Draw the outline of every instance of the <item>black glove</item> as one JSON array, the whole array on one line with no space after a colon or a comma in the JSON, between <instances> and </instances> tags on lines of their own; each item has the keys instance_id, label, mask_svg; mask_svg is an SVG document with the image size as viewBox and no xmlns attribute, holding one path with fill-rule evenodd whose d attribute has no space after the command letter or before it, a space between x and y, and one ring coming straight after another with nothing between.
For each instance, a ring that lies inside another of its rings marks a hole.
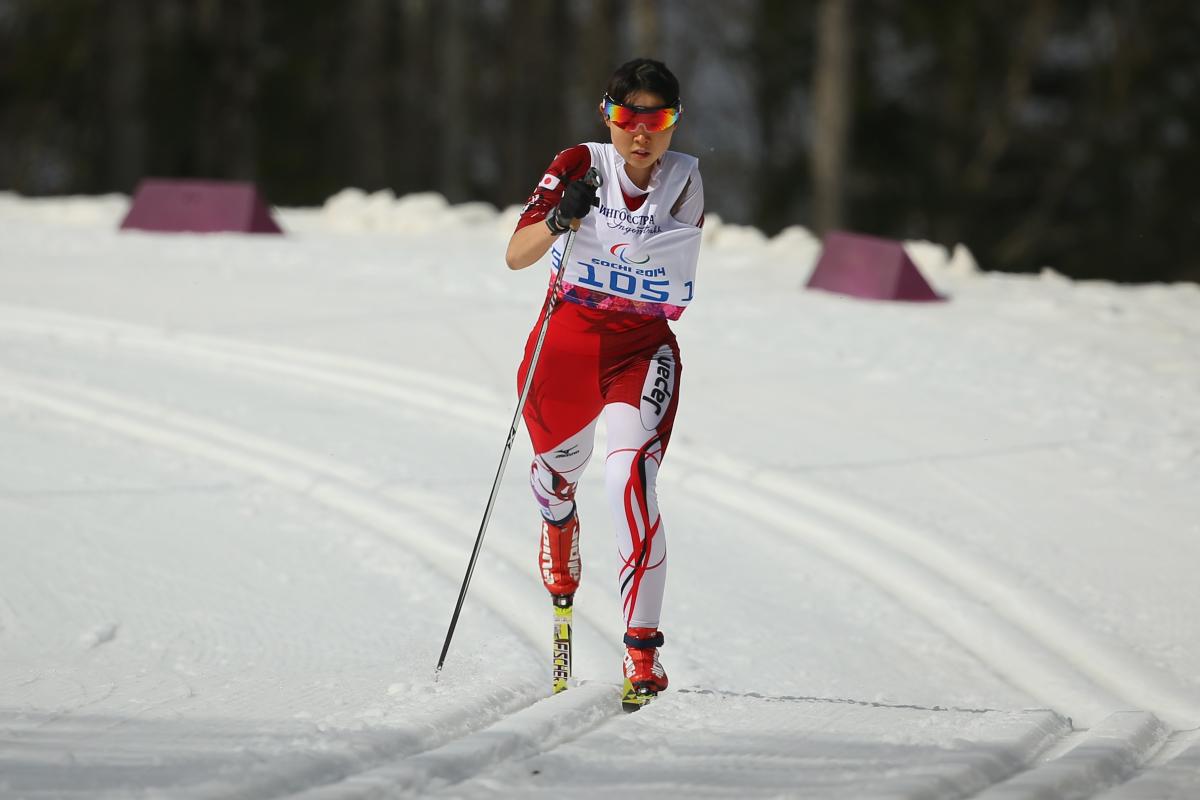
<instances>
[{"instance_id":1,"label":"black glove","mask_svg":"<svg viewBox=\"0 0 1200 800\"><path fill-rule=\"evenodd\" d=\"M588 214L593 206L598 206L597 187L582 180L566 183L559 205L551 211L546 220L546 224L553 234L559 235L569 230L571 221L577 219L581 219Z\"/></svg>"}]
</instances>

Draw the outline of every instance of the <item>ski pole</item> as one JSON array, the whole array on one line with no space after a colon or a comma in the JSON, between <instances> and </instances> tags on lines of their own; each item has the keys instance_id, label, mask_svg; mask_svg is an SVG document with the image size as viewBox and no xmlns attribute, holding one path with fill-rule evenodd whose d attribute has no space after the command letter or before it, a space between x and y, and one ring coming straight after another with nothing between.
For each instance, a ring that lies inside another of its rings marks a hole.
<instances>
[{"instance_id":1,"label":"ski pole","mask_svg":"<svg viewBox=\"0 0 1200 800\"><path fill-rule=\"evenodd\" d=\"M568 262L581 221L573 218L564 249L547 302L546 311L518 401L517 406L474 545L436 668L435 679L441 672L465 599L506 466L516 435L522 415L523 408L531 388L534 373L548 329L551 314L555 308L565 269ZM602 180L597 170L593 167L588 170L583 179L586 184L594 188L600 188Z\"/></svg>"}]
</instances>

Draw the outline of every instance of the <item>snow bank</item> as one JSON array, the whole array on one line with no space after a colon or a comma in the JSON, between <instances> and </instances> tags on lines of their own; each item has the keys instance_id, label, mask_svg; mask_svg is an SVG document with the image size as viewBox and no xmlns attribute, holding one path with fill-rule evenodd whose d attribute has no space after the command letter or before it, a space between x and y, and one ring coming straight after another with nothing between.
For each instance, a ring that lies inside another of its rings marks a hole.
<instances>
[{"instance_id":1,"label":"snow bank","mask_svg":"<svg viewBox=\"0 0 1200 800\"><path fill-rule=\"evenodd\" d=\"M390 188L369 193L357 188L346 188L328 198L320 207L272 207L272 212L286 232L305 234L337 233L418 236L465 229L490 230L499 241L508 240L522 207L513 204L501 210L486 202L451 204L436 191L396 196ZM821 240L802 225L789 226L772 237L752 226L728 223L715 213L706 215L702 242L706 251L722 254L721 267L767 268L773 271L783 271L803 285L821 253ZM11 192L0 192L0 216L8 220L106 229L116 227L127 212L131 198L123 194L30 198ZM910 240L902 242L908 254L936 290L947 292L985 274L967 245L960 242L950 246L926 240ZM1047 266L1036 275L987 273L992 280L1032 280L1042 285L1073 286L1078 283ZM1200 294L1200 287L1189 284L1173 284L1170 290Z\"/></svg>"},{"instance_id":2,"label":"snow bank","mask_svg":"<svg viewBox=\"0 0 1200 800\"><path fill-rule=\"evenodd\" d=\"M492 229L503 240L511 234L522 208L515 204L501 210L486 202L451 204L440 194L433 191L397 196L389 188L369 193L357 188L345 188L316 207L272 207L272 211L285 231L293 233L326 233L416 235L456 230L466 227ZM728 253L743 253L747 263L762 263L765 259L782 260L790 266L810 270L820 252L820 241L802 226L790 226L771 238L755 227L725 223L718 214L708 214L705 221L703 245ZM116 226L128 210L130 197L119 195L28 198L9 192L0 192L0 213L7 219L26 219L39 222L107 228Z\"/></svg>"},{"instance_id":3,"label":"snow bank","mask_svg":"<svg viewBox=\"0 0 1200 800\"><path fill-rule=\"evenodd\" d=\"M0 192L0 215L6 220L26 220L59 224L102 227L116 227L127 212L130 200L128 196L120 194L110 194L98 196L79 196L36 198L24 197L12 192Z\"/></svg>"},{"instance_id":4,"label":"snow bank","mask_svg":"<svg viewBox=\"0 0 1200 800\"><path fill-rule=\"evenodd\" d=\"M355 232L372 231L398 233L422 233L441 229L451 230L460 226L488 225L496 220L497 212L491 204L476 202L451 206L441 194L430 192L411 194L397 198L391 190L385 189L368 194L359 189L350 188L341 191L327 200L320 211L328 230Z\"/></svg>"}]
</instances>

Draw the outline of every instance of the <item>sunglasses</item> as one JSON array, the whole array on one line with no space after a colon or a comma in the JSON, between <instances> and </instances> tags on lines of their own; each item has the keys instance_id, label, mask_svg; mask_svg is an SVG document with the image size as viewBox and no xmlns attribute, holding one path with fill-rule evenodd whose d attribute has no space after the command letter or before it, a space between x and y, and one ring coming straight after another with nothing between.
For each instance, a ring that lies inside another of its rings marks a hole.
<instances>
[{"instance_id":1,"label":"sunglasses","mask_svg":"<svg viewBox=\"0 0 1200 800\"><path fill-rule=\"evenodd\" d=\"M665 132L676 124L682 111L682 106L678 104L666 107L645 107L619 104L606 94L603 99L603 112L605 119L623 130L632 132L640 125L644 125L648 133Z\"/></svg>"}]
</instances>

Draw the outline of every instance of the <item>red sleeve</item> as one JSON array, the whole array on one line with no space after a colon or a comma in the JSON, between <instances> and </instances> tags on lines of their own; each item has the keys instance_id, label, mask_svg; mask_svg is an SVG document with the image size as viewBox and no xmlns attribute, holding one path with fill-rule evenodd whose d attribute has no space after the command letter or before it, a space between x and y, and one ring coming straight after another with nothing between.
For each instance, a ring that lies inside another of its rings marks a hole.
<instances>
[{"instance_id":1,"label":"red sleeve","mask_svg":"<svg viewBox=\"0 0 1200 800\"><path fill-rule=\"evenodd\" d=\"M586 144L580 144L560 152L550 164L538 185L528 199L516 226L518 230L528 225L543 221L561 199L565 182L581 179L591 165L590 152Z\"/></svg>"}]
</instances>

